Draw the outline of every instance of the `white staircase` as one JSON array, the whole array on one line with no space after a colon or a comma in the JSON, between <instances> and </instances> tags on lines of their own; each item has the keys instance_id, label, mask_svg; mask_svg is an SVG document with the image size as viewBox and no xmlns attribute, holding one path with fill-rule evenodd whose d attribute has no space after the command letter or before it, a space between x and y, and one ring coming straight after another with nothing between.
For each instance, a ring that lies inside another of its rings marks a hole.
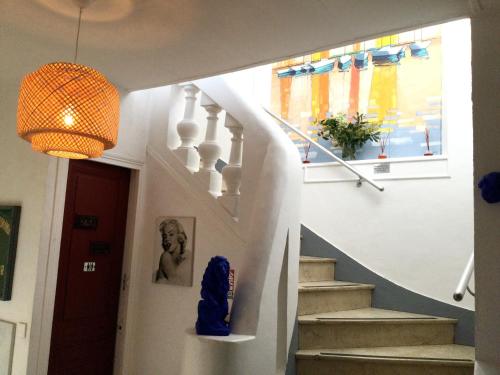
<instances>
[{"instance_id":1,"label":"white staircase","mask_svg":"<svg viewBox=\"0 0 500 375\"><path fill-rule=\"evenodd\" d=\"M460 345L454 345L454 325L458 322L452 319L371 308L371 298L374 285L360 284L334 280L335 260L325 258L301 257L299 276L299 350L296 354L297 375L418 375L422 374L443 375L473 375L474 357L474 348Z\"/></svg>"}]
</instances>

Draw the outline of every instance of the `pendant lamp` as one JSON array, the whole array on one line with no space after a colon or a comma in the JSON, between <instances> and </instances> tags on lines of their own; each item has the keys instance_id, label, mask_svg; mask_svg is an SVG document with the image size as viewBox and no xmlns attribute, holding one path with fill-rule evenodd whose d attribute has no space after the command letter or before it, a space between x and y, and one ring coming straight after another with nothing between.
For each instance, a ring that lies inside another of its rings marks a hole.
<instances>
[{"instance_id":1,"label":"pendant lamp","mask_svg":"<svg viewBox=\"0 0 500 375\"><path fill-rule=\"evenodd\" d=\"M19 96L17 116L17 132L20 137L32 144L33 150L58 157L74 159L96 158L102 155L103 150L112 148L116 145L119 125L119 94L115 87L107 81L104 75L92 68L76 63L78 52L78 45L82 12L89 1L76 0L80 8L75 50L74 62L55 62L44 65L34 72L26 75L22 81Z\"/></svg>"}]
</instances>

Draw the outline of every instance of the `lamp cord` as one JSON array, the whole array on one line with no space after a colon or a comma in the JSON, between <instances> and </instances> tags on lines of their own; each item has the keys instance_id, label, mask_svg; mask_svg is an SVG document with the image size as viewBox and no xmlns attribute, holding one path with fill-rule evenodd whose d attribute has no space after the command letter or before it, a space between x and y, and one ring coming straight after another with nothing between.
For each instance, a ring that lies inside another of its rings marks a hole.
<instances>
[{"instance_id":1,"label":"lamp cord","mask_svg":"<svg viewBox=\"0 0 500 375\"><path fill-rule=\"evenodd\" d=\"M78 55L79 38L80 32L81 20L83 8L81 6L79 9L78 26L77 30L76 41L74 57L74 63L76 63Z\"/></svg>"}]
</instances>

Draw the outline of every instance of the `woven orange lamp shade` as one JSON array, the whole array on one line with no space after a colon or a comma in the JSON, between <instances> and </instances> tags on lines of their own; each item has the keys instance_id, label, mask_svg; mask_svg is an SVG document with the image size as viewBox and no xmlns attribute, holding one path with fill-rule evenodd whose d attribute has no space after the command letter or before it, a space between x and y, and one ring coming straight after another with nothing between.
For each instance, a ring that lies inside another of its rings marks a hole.
<instances>
[{"instance_id":1,"label":"woven orange lamp shade","mask_svg":"<svg viewBox=\"0 0 500 375\"><path fill-rule=\"evenodd\" d=\"M119 118L119 95L115 87L109 83L101 73L89 67L73 63L55 62L43 66L36 71L25 76L21 84L18 104L17 119L17 132L19 136L31 143L33 150L59 157L78 159L101 157L103 150L114 147L117 141Z\"/></svg>"}]
</instances>

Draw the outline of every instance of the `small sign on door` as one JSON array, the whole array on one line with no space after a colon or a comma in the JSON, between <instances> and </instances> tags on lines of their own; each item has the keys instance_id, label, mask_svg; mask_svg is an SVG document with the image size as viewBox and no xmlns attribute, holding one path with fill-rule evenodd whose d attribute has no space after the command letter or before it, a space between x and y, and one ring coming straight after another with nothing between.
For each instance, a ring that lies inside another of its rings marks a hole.
<instances>
[{"instance_id":1,"label":"small sign on door","mask_svg":"<svg viewBox=\"0 0 500 375\"><path fill-rule=\"evenodd\" d=\"M94 272L95 270L95 262L84 262L83 272Z\"/></svg>"},{"instance_id":2,"label":"small sign on door","mask_svg":"<svg viewBox=\"0 0 500 375\"><path fill-rule=\"evenodd\" d=\"M74 226L74 228L78 229L82 229L93 230L97 229L98 221L98 217L93 215L75 215Z\"/></svg>"}]
</instances>

